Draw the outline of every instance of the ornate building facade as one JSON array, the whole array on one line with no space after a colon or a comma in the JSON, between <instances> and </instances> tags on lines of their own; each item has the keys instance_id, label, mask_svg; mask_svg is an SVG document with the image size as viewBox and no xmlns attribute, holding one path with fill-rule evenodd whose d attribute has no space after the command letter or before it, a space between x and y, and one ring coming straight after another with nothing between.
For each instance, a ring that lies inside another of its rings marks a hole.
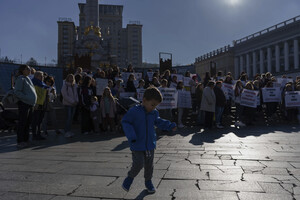
<instances>
[{"instance_id":1,"label":"ornate building facade","mask_svg":"<svg viewBox=\"0 0 300 200\"><path fill-rule=\"evenodd\" d=\"M110 64L114 64L124 68L129 64L138 67L142 65L142 25L138 22L130 22L125 29L122 27L123 21L123 6L117 5L99 5L97 0L87 0L86 3L79 3L79 26L75 26L74 22L58 20L58 64L61 66L71 66L89 68L95 68ZM67 30L63 27L72 27ZM73 50L68 51L65 49L73 49ZM70 35L74 35L71 40Z\"/></svg>"}]
</instances>

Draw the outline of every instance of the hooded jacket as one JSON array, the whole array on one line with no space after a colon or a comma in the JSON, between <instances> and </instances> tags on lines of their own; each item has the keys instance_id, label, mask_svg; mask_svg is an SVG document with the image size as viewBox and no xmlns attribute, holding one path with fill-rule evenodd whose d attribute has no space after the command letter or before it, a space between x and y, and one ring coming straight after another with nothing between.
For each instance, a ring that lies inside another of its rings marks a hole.
<instances>
[{"instance_id":1,"label":"hooded jacket","mask_svg":"<svg viewBox=\"0 0 300 200\"><path fill-rule=\"evenodd\" d=\"M16 79L15 84L14 93L18 99L24 103L33 106L35 105L37 100L37 96L34 85L33 84L31 80L28 76L21 75Z\"/></svg>"},{"instance_id":2,"label":"hooded jacket","mask_svg":"<svg viewBox=\"0 0 300 200\"><path fill-rule=\"evenodd\" d=\"M122 124L125 134L128 139L130 146L131 151L147 151L152 150L156 148L156 134L154 126L155 126L163 130L167 130L169 131L176 127L176 124L171 122L167 120L161 119L157 110L156 109L151 112L147 112L144 107L145 106L139 105L135 105L137 106L131 108L124 116L122 120Z\"/></svg>"}]
</instances>

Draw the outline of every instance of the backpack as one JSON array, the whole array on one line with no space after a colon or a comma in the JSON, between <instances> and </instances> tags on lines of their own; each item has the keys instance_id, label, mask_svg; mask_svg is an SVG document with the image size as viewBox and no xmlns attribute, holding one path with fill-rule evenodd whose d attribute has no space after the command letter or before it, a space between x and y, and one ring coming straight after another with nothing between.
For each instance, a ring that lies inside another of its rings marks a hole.
<instances>
[{"instance_id":1,"label":"backpack","mask_svg":"<svg viewBox=\"0 0 300 200\"><path fill-rule=\"evenodd\" d=\"M17 103L19 100L16 96L14 92L14 89L13 88L9 90L5 95L2 100L3 105L6 107L6 106L11 105L17 104Z\"/></svg>"}]
</instances>

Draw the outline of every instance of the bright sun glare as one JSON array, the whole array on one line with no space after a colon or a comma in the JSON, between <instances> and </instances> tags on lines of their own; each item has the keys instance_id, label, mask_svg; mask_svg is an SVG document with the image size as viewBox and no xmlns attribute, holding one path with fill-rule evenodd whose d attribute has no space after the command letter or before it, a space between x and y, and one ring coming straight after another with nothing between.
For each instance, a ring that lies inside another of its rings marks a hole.
<instances>
[{"instance_id":1,"label":"bright sun glare","mask_svg":"<svg viewBox=\"0 0 300 200\"><path fill-rule=\"evenodd\" d=\"M240 0L228 0L231 5L234 5L238 4Z\"/></svg>"}]
</instances>

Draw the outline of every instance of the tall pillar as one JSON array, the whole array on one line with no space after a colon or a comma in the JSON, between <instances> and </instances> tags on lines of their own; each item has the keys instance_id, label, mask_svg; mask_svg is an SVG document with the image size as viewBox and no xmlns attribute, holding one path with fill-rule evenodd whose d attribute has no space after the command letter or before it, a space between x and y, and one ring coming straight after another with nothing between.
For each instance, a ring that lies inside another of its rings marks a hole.
<instances>
[{"instance_id":1,"label":"tall pillar","mask_svg":"<svg viewBox=\"0 0 300 200\"><path fill-rule=\"evenodd\" d=\"M267 68L268 72L271 72L272 70L272 62L271 58L272 54L271 49L269 46L267 49Z\"/></svg>"},{"instance_id":2,"label":"tall pillar","mask_svg":"<svg viewBox=\"0 0 300 200\"><path fill-rule=\"evenodd\" d=\"M260 71L261 75L262 73L266 73L264 71L264 60L263 49L260 49Z\"/></svg>"},{"instance_id":3,"label":"tall pillar","mask_svg":"<svg viewBox=\"0 0 300 200\"><path fill-rule=\"evenodd\" d=\"M246 55L246 72L249 78L251 76L250 65L250 56L248 52Z\"/></svg>"},{"instance_id":4,"label":"tall pillar","mask_svg":"<svg viewBox=\"0 0 300 200\"><path fill-rule=\"evenodd\" d=\"M257 52L253 51L252 56L253 56L252 60L253 60L252 64L253 63L252 69L253 67L253 76L255 76L257 72L257 70L256 63L257 65L256 60L256 53Z\"/></svg>"},{"instance_id":5,"label":"tall pillar","mask_svg":"<svg viewBox=\"0 0 300 200\"><path fill-rule=\"evenodd\" d=\"M243 55L241 55L240 58L240 72L238 73L240 73L244 71L243 69L244 65L243 59ZM239 74L239 75L240 75L241 74Z\"/></svg>"},{"instance_id":6,"label":"tall pillar","mask_svg":"<svg viewBox=\"0 0 300 200\"><path fill-rule=\"evenodd\" d=\"M285 42L284 45L284 54L285 66L284 67L285 71L288 71L289 69L289 47L288 42Z\"/></svg>"},{"instance_id":7,"label":"tall pillar","mask_svg":"<svg viewBox=\"0 0 300 200\"><path fill-rule=\"evenodd\" d=\"M239 58L237 57L235 57L234 62L234 67L235 73L234 78L237 79L239 75Z\"/></svg>"},{"instance_id":8,"label":"tall pillar","mask_svg":"<svg viewBox=\"0 0 300 200\"><path fill-rule=\"evenodd\" d=\"M299 69L299 48L298 41L296 38L294 41L294 69Z\"/></svg>"},{"instance_id":9,"label":"tall pillar","mask_svg":"<svg viewBox=\"0 0 300 200\"><path fill-rule=\"evenodd\" d=\"M275 46L275 58L276 68L276 72L279 72L280 70L280 48L278 44Z\"/></svg>"}]
</instances>

